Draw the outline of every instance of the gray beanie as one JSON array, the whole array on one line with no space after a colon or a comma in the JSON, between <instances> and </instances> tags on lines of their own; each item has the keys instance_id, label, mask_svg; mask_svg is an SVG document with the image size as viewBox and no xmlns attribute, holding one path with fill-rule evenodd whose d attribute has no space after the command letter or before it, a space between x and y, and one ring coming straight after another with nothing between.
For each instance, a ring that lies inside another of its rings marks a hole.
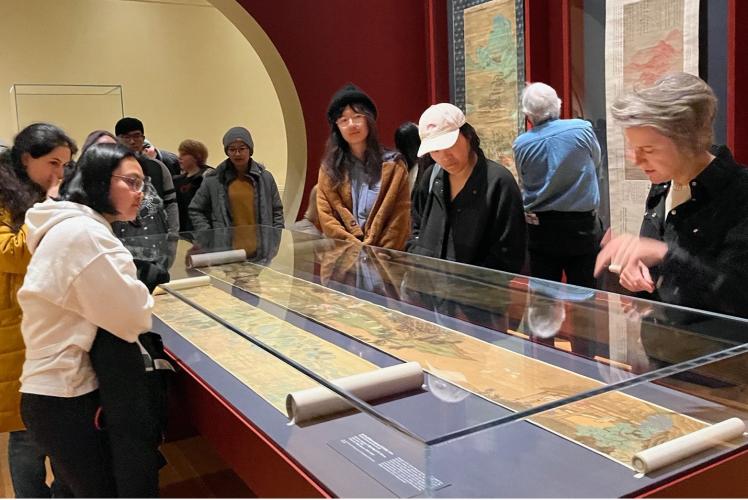
<instances>
[{"instance_id":1,"label":"gray beanie","mask_svg":"<svg viewBox=\"0 0 748 500\"><path fill-rule=\"evenodd\" d=\"M252 153L254 150L253 140L249 131L243 127L233 127L224 134L222 142L224 147L224 151L227 155L228 146L235 141L241 141L247 145Z\"/></svg>"}]
</instances>

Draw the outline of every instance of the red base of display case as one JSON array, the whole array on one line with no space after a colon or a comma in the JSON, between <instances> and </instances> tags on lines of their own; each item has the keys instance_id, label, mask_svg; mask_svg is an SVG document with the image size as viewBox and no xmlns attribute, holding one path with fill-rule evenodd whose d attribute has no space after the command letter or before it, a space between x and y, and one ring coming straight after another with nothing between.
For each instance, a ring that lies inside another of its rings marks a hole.
<instances>
[{"instance_id":1,"label":"red base of display case","mask_svg":"<svg viewBox=\"0 0 748 500\"><path fill-rule=\"evenodd\" d=\"M245 419L230 405L182 363L172 356L179 369L174 381L171 394L170 435L183 434L187 428L192 427L208 440L222 458L258 497L331 498L330 494L313 479L306 471L287 456L258 429Z\"/></svg>"}]
</instances>

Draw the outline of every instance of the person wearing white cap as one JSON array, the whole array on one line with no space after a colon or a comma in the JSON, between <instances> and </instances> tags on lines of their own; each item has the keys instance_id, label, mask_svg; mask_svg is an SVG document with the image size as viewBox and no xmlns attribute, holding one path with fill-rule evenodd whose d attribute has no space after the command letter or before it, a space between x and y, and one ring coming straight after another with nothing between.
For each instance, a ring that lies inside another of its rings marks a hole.
<instances>
[{"instance_id":1,"label":"person wearing white cap","mask_svg":"<svg viewBox=\"0 0 748 500\"><path fill-rule=\"evenodd\" d=\"M411 238L406 249L411 253L439 258L516 273L520 272L525 261L526 245L526 230L520 189L508 169L486 158L480 146L480 139L459 108L449 103L441 103L429 107L422 115L419 122L419 133L421 140L418 157L430 154L436 164L425 171L413 194Z\"/></svg>"}]
</instances>

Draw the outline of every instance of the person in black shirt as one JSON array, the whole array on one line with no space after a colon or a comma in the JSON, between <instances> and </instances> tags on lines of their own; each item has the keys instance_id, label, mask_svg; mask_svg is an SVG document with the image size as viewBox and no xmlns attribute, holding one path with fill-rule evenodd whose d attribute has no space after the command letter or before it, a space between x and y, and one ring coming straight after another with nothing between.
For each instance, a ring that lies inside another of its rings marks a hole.
<instances>
[{"instance_id":1,"label":"person in black shirt","mask_svg":"<svg viewBox=\"0 0 748 500\"><path fill-rule=\"evenodd\" d=\"M632 292L641 292L651 298L668 303L737 316L748 317L748 214L748 170L735 162L727 147L711 147L713 140L712 129L717 101L712 89L698 77L683 73L664 76L651 87L634 91L615 102L611 110L614 119L622 126L634 160L652 182L639 236L627 234L611 237L598 256L595 271L597 275L606 270L620 274L620 285Z\"/></svg>"},{"instance_id":2,"label":"person in black shirt","mask_svg":"<svg viewBox=\"0 0 748 500\"><path fill-rule=\"evenodd\" d=\"M196 140L188 139L181 142L178 148L179 156L179 162L183 173L174 177L174 182L179 210L180 231L191 231L193 228L189 215L188 210L189 205L202 182L204 174L213 169L206 165L208 154L208 150L204 144Z\"/></svg>"},{"instance_id":3,"label":"person in black shirt","mask_svg":"<svg viewBox=\"0 0 748 500\"><path fill-rule=\"evenodd\" d=\"M408 252L515 273L519 273L523 267L526 251L526 228L521 194L518 185L508 169L486 158L480 146L480 139L460 109L449 103L433 105L423 113L419 122L419 131L422 141L418 151L419 157L430 153L436 164L427 169L413 192L412 203L412 234L407 246Z\"/></svg>"}]
</instances>

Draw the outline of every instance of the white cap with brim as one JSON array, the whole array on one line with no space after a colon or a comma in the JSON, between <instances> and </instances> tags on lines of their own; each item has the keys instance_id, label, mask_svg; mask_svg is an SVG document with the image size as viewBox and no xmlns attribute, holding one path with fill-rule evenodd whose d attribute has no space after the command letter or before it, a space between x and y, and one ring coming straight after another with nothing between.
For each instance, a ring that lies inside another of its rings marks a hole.
<instances>
[{"instance_id":1,"label":"white cap with brim","mask_svg":"<svg viewBox=\"0 0 748 500\"><path fill-rule=\"evenodd\" d=\"M421 139L421 143L417 153L418 157L432 152L449 148L455 144L459 135L459 129L467 122L463 112L457 107L449 103L440 103L431 106L422 114L419 123L419 135Z\"/></svg>"}]
</instances>

